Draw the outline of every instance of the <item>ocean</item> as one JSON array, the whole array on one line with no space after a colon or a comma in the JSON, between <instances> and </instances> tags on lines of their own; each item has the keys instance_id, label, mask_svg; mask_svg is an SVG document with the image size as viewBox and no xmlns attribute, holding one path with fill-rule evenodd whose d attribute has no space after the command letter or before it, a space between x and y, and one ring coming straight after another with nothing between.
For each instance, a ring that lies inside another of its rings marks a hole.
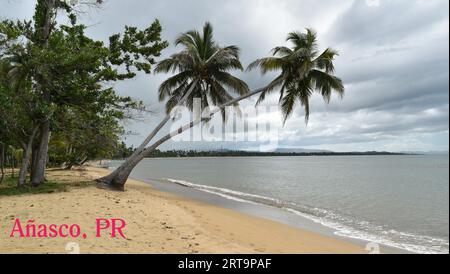
<instances>
[{"instance_id":1,"label":"ocean","mask_svg":"<svg viewBox=\"0 0 450 274\"><path fill-rule=\"evenodd\" d=\"M275 208L284 212L292 218L304 218L332 230L334 234L338 236L378 243L390 247L416 253L449 253L449 156L407 156L342 156L280 157L241 157L145 159L136 167L131 176L148 182L164 190L178 189L177 194L180 194L180 189L194 189L200 194L216 196L221 199L236 202L235 209L243 208L247 205L264 205L266 209ZM113 161L111 168L118 165L121 161Z\"/></svg>"}]
</instances>

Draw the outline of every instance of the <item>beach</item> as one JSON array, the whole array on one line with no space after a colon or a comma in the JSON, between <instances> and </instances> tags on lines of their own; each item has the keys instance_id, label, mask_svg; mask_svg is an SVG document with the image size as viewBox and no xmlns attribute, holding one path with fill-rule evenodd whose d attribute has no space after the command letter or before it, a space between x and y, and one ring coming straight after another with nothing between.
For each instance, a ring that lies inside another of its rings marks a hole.
<instances>
[{"instance_id":1,"label":"beach","mask_svg":"<svg viewBox=\"0 0 450 274\"><path fill-rule=\"evenodd\" d=\"M140 181L128 179L125 192L107 191L96 187L93 180L109 173L107 169L92 167L85 167L72 170L50 170L47 174L49 179L70 185L66 192L0 197L0 253L67 253L66 247L68 243L75 243L79 248L79 253L198 253L202 254L231 253L289 253L302 254L369 253L361 247L353 243L315 233L266 219L248 215L229 209L181 197L177 195L157 190ZM34 220L36 224L77 224L87 234L87 238L49 238L9 237L17 219L24 223L28 220ZM118 237L112 238L110 234L103 233L102 237L95 237L96 220L100 218L119 218L126 222L123 232L126 238Z\"/></svg>"}]
</instances>

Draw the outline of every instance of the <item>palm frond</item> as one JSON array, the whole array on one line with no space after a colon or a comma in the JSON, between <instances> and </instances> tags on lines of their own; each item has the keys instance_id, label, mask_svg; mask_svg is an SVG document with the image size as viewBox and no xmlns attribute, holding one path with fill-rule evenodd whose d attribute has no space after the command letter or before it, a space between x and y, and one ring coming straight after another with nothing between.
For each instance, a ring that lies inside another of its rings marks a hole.
<instances>
[{"instance_id":1,"label":"palm frond","mask_svg":"<svg viewBox=\"0 0 450 274\"><path fill-rule=\"evenodd\" d=\"M286 91L286 96L283 97L280 103L281 105L281 109L283 116L283 124L285 124L287 120L291 115L294 108L295 103L296 99L296 94L295 90L291 89Z\"/></svg>"},{"instance_id":2,"label":"palm frond","mask_svg":"<svg viewBox=\"0 0 450 274\"><path fill-rule=\"evenodd\" d=\"M159 96L159 101L163 101L166 97L171 95L173 90L178 91L180 91L176 88L187 85L185 84L189 81L190 77L190 71L183 71L165 80L160 86L158 90Z\"/></svg>"},{"instance_id":3,"label":"palm frond","mask_svg":"<svg viewBox=\"0 0 450 274\"><path fill-rule=\"evenodd\" d=\"M307 27L306 32L307 33L302 33L297 31L289 33L286 40L292 42L294 46L294 50L297 50L302 48L306 48L312 50L310 51L315 51L317 48L317 35L315 31Z\"/></svg>"},{"instance_id":4,"label":"palm frond","mask_svg":"<svg viewBox=\"0 0 450 274\"><path fill-rule=\"evenodd\" d=\"M322 95L324 99L327 103L330 101L332 92L335 92L342 98L344 94L345 90L342 80L335 76L329 74L325 72L317 70L312 70L309 74L309 78L311 79L315 89Z\"/></svg>"},{"instance_id":5,"label":"palm frond","mask_svg":"<svg viewBox=\"0 0 450 274\"><path fill-rule=\"evenodd\" d=\"M222 85L216 81L212 81L211 84L211 89L210 98L214 105L221 105L233 99L233 97L228 94L228 93ZM223 122L227 122L227 117L225 108L221 109L222 120ZM237 107L239 103L237 103L233 106Z\"/></svg>"},{"instance_id":6,"label":"palm frond","mask_svg":"<svg viewBox=\"0 0 450 274\"><path fill-rule=\"evenodd\" d=\"M306 79L298 83L297 93L297 97L299 100L305 112L305 123L308 124L309 119L310 115L310 111L309 100L312 95L313 91L308 80Z\"/></svg>"},{"instance_id":7,"label":"palm frond","mask_svg":"<svg viewBox=\"0 0 450 274\"><path fill-rule=\"evenodd\" d=\"M243 95L250 92L250 90L248 86L245 82L238 78L226 72L218 71L213 74L214 78L223 85L224 85L230 88L238 94Z\"/></svg>"},{"instance_id":8,"label":"palm frond","mask_svg":"<svg viewBox=\"0 0 450 274\"><path fill-rule=\"evenodd\" d=\"M274 71L281 69L282 69L285 62L282 58L274 57L267 57L265 58L257 59L257 60L253 62L248 66L247 71L253 70L254 69L259 68L261 72L261 74L266 74L267 72Z\"/></svg>"},{"instance_id":9,"label":"palm frond","mask_svg":"<svg viewBox=\"0 0 450 274\"><path fill-rule=\"evenodd\" d=\"M221 48L217 48L215 52L207 59L205 63L209 64L214 63L219 63L227 59L238 59L240 50L237 46L233 45Z\"/></svg>"},{"instance_id":10,"label":"palm frond","mask_svg":"<svg viewBox=\"0 0 450 274\"><path fill-rule=\"evenodd\" d=\"M187 69L191 69L198 65L199 60L197 54L193 53L188 50L185 50L178 53L172 55L168 58L161 61L157 65L155 69L156 74L161 72L166 73L171 72L173 73L177 71L182 71Z\"/></svg>"},{"instance_id":11,"label":"palm frond","mask_svg":"<svg viewBox=\"0 0 450 274\"><path fill-rule=\"evenodd\" d=\"M210 104L223 103L233 98L224 87L228 88L241 95L249 92L249 88L245 82L228 73L233 70L243 70L243 66L239 60L239 48L234 45L223 47L219 47L213 37L213 29L211 24L207 22L203 27L203 33L192 30L178 36L175 43L184 47L182 51L173 55L169 58L162 61L155 67L155 72L168 73L179 73L171 77L162 83L159 89L160 100L169 99L166 105L167 109L172 108L179 100L188 88L187 82L191 82L195 79L197 83L185 104L192 110L194 98L201 98L203 108Z\"/></svg>"},{"instance_id":12,"label":"palm frond","mask_svg":"<svg viewBox=\"0 0 450 274\"><path fill-rule=\"evenodd\" d=\"M275 89L281 85L283 85L284 79L284 78L283 74L281 74L265 87L264 91L262 92L261 93L255 105L257 106L263 102L268 94L272 93ZM280 99L281 101L281 98Z\"/></svg>"},{"instance_id":13,"label":"palm frond","mask_svg":"<svg viewBox=\"0 0 450 274\"><path fill-rule=\"evenodd\" d=\"M339 55L337 51L331 48L327 48L326 50L313 61L316 65L316 67L320 69L325 70L326 73L334 73L335 71L333 62L335 57Z\"/></svg>"},{"instance_id":14,"label":"palm frond","mask_svg":"<svg viewBox=\"0 0 450 274\"><path fill-rule=\"evenodd\" d=\"M208 22L206 22L203 28L203 36L202 43L203 41L202 50L202 58L203 60L207 60L216 50L215 51L216 44L213 39L213 29L212 25Z\"/></svg>"},{"instance_id":15,"label":"palm frond","mask_svg":"<svg viewBox=\"0 0 450 274\"><path fill-rule=\"evenodd\" d=\"M290 55L294 52L289 48L284 46L280 46L272 49L272 55L274 56L279 55L283 57L284 56Z\"/></svg>"}]
</instances>

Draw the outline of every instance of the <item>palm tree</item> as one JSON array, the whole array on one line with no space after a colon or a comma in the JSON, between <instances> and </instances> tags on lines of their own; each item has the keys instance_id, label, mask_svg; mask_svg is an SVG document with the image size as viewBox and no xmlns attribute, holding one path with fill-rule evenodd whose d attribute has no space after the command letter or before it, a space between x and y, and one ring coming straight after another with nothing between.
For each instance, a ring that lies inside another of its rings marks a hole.
<instances>
[{"instance_id":1,"label":"palm tree","mask_svg":"<svg viewBox=\"0 0 450 274\"><path fill-rule=\"evenodd\" d=\"M258 59L248 66L248 71L259 67L262 74L272 71L281 71L280 75L275 78L260 95L257 104L263 101L269 93L279 90L280 94L279 100L284 118L284 123L292 113L296 104L300 103L303 107L305 111L305 121L307 124L310 114L309 99L315 91L320 93L323 97L326 103L329 103L333 91L337 93L341 98L344 94L344 87L342 81L338 77L334 76L334 70L333 59L339 54L335 50L328 48L319 55L318 51L317 34L312 30L307 28L306 33L294 32L289 33L287 40L293 43L293 48L282 46L272 49L273 57L269 57Z\"/></svg>"},{"instance_id":2,"label":"palm tree","mask_svg":"<svg viewBox=\"0 0 450 274\"><path fill-rule=\"evenodd\" d=\"M232 70L244 70L239 60L239 48L235 46L219 47L213 39L212 31L212 27L210 23L205 23L202 35L196 31L190 31L180 36L176 41L176 45L183 45L185 50L175 54L157 64L155 72L160 73L178 72L177 74L169 78L160 85L159 92L159 100L164 101L167 97L166 110L168 114L177 105L184 96L187 96L186 104L192 111L194 98L201 98L202 108L208 107L210 102L214 105L219 105L229 101L233 98L226 89L227 88L240 95L248 93L249 89L246 83L228 72ZM194 87L193 92L187 95L190 86Z\"/></svg>"},{"instance_id":3,"label":"palm tree","mask_svg":"<svg viewBox=\"0 0 450 274\"><path fill-rule=\"evenodd\" d=\"M279 57L271 57L259 59L249 65L248 70L260 67L262 74L272 71L281 70L281 74L266 86L262 88L246 93L237 98L232 99L220 105L209 112L209 116L193 121L166 135L159 139L152 145L139 152L140 158L138 162L149 155L163 143L204 121L210 120L212 116L226 107L234 105L243 100L258 94L260 94L257 104L261 103L269 93L275 91L278 86L280 89L280 102L285 122L293 110L298 99L305 110L305 123L309 118L309 100L313 93L315 91L321 94L327 103L329 102L333 91L342 97L344 93L344 87L341 80L334 75L334 67L333 63L334 59L337 55L336 51L330 48L327 49L319 55L317 51L317 38L315 32L309 29L305 33L293 32L288 35L287 41L291 41L294 44L292 48L284 47L277 47L272 50L274 56L279 55ZM131 170L129 172L124 179L121 190ZM160 88L160 95L165 93ZM163 71L170 71L170 69L164 69ZM177 68L172 65L172 69Z\"/></svg>"},{"instance_id":4,"label":"palm tree","mask_svg":"<svg viewBox=\"0 0 450 274\"><path fill-rule=\"evenodd\" d=\"M242 96L249 92L249 88L245 82L229 73L234 70L244 70L239 60L239 47L233 46L220 47L213 39L213 29L210 23L205 23L202 34L195 30L189 31L181 35L176 39L175 44L183 46L183 50L158 63L155 72L160 73L176 73L161 84L159 90L159 101L167 100L166 105L166 116L155 129L148 136L133 154L118 168L111 174L97 180L99 186L117 189L122 189L131 171L144 157L143 151L147 145L157 133L170 119L170 113L173 108L180 105L185 105L192 110L194 98L201 98L202 109L211 105L221 105L233 99L233 96L226 90L231 90L235 93Z\"/></svg>"}]
</instances>

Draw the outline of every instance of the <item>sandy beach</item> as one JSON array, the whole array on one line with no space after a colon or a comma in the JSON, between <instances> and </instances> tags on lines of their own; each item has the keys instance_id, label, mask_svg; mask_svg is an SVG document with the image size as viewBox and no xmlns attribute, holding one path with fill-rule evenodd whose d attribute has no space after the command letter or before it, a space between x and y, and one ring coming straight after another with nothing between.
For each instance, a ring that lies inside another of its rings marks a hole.
<instances>
[{"instance_id":1,"label":"sandy beach","mask_svg":"<svg viewBox=\"0 0 450 274\"><path fill-rule=\"evenodd\" d=\"M109 170L92 167L87 167L82 169L70 170L52 170L48 172L49 179L69 185L68 191L55 193L0 197L0 253L67 253L66 246L70 241L79 245L80 253L368 253L356 245L268 220L244 214L231 210L187 199L153 189L147 184L134 180L128 180L125 192L113 192L96 188L94 184L85 183L106 174ZM27 220L34 219L36 224L78 224L87 235L86 239L81 238L30 238L10 237L15 221L18 217L25 226ZM118 237L113 238L105 232L100 238L95 237L96 218L120 218L126 221L126 226L123 231L127 239Z\"/></svg>"}]
</instances>

